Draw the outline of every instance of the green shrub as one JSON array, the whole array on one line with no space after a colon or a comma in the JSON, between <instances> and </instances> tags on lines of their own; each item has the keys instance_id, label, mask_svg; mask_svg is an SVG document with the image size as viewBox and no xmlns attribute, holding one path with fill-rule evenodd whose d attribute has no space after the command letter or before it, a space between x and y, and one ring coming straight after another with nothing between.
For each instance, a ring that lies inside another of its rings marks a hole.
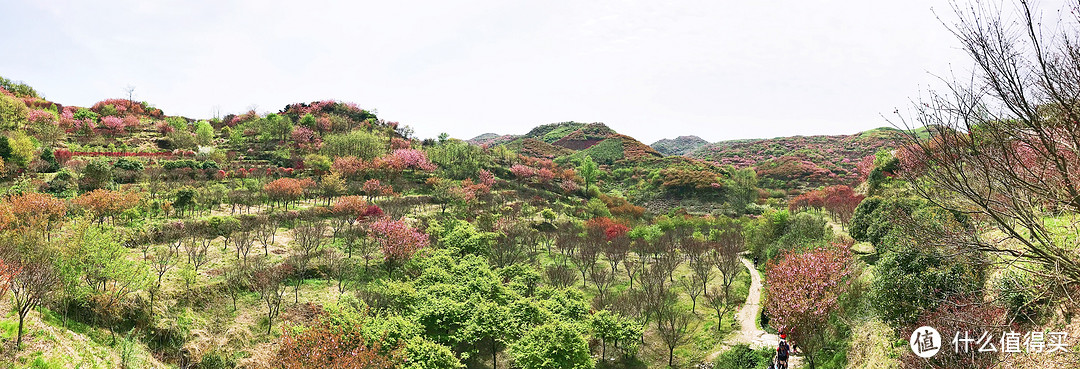
<instances>
[{"instance_id":1,"label":"green shrub","mask_svg":"<svg viewBox=\"0 0 1080 369\"><path fill-rule=\"evenodd\" d=\"M771 349L767 348L759 350L754 350L746 344L737 344L719 355L714 362L714 369L766 369L771 362L773 355Z\"/></svg>"}]
</instances>

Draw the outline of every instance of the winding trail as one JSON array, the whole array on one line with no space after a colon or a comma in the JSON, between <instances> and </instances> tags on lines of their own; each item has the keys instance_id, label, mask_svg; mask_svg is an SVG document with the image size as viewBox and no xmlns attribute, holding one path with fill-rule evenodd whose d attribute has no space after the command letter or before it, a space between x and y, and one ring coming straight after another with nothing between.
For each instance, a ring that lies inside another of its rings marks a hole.
<instances>
[{"instance_id":1,"label":"winding trail","mask_svg":"<svg viewBox=\"0 0 1080 369\"><path fill-rule=\"evenodd\" d=\"M710 363L722 352L734 344L743 343L750 345L754 349L778 347L779 341L778 335L766 332L758 327L756 320L761 311L760 301L762 286L762 282L760 274L750 260L743 258L741 260L751 277L751 283L746 301L736 314L736 318L740 325L740 330L734 333L734 336L728 339L724 348L708 355L706 359ZM789 368L798 368L801 363L801 357L791 356L789 360Z\"/></svg>"}]
</instances>

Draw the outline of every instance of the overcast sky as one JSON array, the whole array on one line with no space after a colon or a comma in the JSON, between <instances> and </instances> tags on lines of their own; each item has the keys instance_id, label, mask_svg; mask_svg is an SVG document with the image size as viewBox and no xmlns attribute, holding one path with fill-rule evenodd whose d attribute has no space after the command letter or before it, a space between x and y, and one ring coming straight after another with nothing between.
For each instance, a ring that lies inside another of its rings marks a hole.
<instances>
[{"instance_id":1,"label":"overcast sky","mask_svg":"<svg viewBox=\"0 0 1080 369\"><path fill-rule=\"evenodd\" d=\"M934 14L953 15L945 2L925 0L885 1L515 1L507 0L302 2L251 0L229 1L5 1L0 1L0 76L27 82L49 99L68 105L88 106L104 98L125 96L125 86L135 86L135 98L148 101L169 114L208 119L217 107L224 113L240 113L254 106L261 112L276 112L288 103L328 99L354 102L378 112L381 118L411 125L419 137L435 137L440 131L464 139L486 132L522 133L539 124L564 121L601 122L648 143L661 138L693 134L711 141L807 134L847 134L889 124L880 115L888 114L953 69L965 69L971 64Z\"/></svg>"}]
</instances>

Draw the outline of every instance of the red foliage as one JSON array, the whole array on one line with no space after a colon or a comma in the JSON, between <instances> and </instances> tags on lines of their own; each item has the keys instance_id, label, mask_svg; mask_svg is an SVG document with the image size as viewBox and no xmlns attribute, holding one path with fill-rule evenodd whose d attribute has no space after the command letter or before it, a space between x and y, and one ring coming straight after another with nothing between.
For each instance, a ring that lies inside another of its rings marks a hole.
<instances>
[{"instance_id":1,"label":"red foliage","mask_svg":"<svg viewBox=\"0 0 1080 369\"><path fill-rule=\"evenodd\" d=\"M344 196L336 199L334 203L332 211L335 216L357 218L361 217L368 208L368 202L359 196Z\"/></svg>"},{"instance_id":2,"label":"red foliage","mask_svg":"<svg viewBox=\"0 0 1080 369\"><path fill-rule=\"evenodd\" d=\"M5 296L10 284L14 277L16 275L20 272L19 268L12 264L7 264L0 258L0 300Z\"/></svg>"},{"instance_id":3,"label":"red foliage","mask_svg":"<svg viewBox=\"0 0 1080 369\"><path fill-rule=\"evenodd\" d=\"M364 170L368 169L368 164L361 159L353 156L336 157L331 165L331 171L337 173L338 173L347 178L357 178Z\"/></svg>"},{"instance_id":4,"label":"red foliage","mask_svg":"<svg viewBox=\"0 0 1080 369\"><path fill-rule=\"evenodd\" d=\"M63 164L65 163L73 157L73 153L66 149L55 149L53 153L54 157L58 163Z\"/></svg>"},{"instance_id":5,"label":"red foliage","mask_svg":"<svg viewBox=\"0 0 1080 369\"><path fill-rule=\"evenodd\" d=\"M66 204L62 201L50 195L30 192L7 199L11 209L11 213L14 218L16 226L25 227L36 229L39 227L49 227L51 223L61 219L65 214L67 210Z\"/></svg>"},{"instance_id":6,"label":"red foliage","mask_svg":"<svg viewBox=\"0 0 1080 369\"><path fill-rule=\"evenodd\" d=\"M814 190L799 195L789 201L788 206L789 211L796 212L813 208L816 209L821 209L824 205L825 200L824 197L824 192L819 190Z\"/></svg>"},{"instance_id":7,"label":"red foliage","mask_svg":"<svg viewBox=\"0 0 1080 369\"><path fill-rule=\"evenodd\" d=\"M363 194L364 194L370 198L373 198L377 196L391 196L394 194L392 186L388 185L384 185L377 179L370 179L365 182L361 190Z\"/></svg>"},{"instance_id":8,"label":"red foliage","mask_svg":"<svg viewBox=\"0 0 1080 369\"><path fill-rule=\"evenodd\" d=\"M588 220L586 223L586 228L603 232L606 240L610 241L614 239L625 235L629 232L630 228L611 219L606 217L599 217Z\"/></svg>"},{"instance_id":9,"label":"red foliage","mask_svg":"<svg viewBox=\"0 0 1080 369\"><path fill-rule=\"evenodd\" d=\"M856 208L865 196L860 194L856 194L850 187L843 185L836 185L824 189L824 208L831 213L841 224L845 225L849 223L853 215Z\"/></svg>"},{"instance_id":10,"label":"red foliage","mask_svg":"<svg viewBox=\"0 0 1080 369\"><path fill-rule=\"evenodd\" d=\"M404 361L400 348L385 351L378 342L369 343L362 335L362 327L339 324L333 320L326 318L325 313L319 312L320 317L315 325L302 329L285 329L279 347L275 361L275 367L286 369L319 368L336 369L356 368L377 369L399 368Z\"/></svg>"},{"instance_id":11,"label":"red foliage","mask_svg":"<svg viewBox=\"0 0 1080 369\"><path fill-rule=\"evenodd\" d=\"M115 216L133 207L139 202L139 194L119 192L105 189L97 189L81 195L73 200L75 207L86 211L95 219L100 221L107 217Z\"/></svg>"},{"instance_id":12,"label":"red foliage","mask_svg":"<svg viewBox=\"0 0 1080 369\"><path fill-rule=\"evenodd\" d=\"M367 207L360 217L369 219L381 217L384 214L382 210L379 206L372 204Z\"/></svg>"},{"instance_id":13,"label":"red foliage","mask_svg":"<svg viewBox=\"0 0 1080 369\"><path fill-rule=\"evenodd\" d=\"M303 195L305 190L310 184L304 181L291 178L281 178L264 185L264 190L271 200L288 202L297 200Z\"/></svg>"},{"instance_id":14,"label":"red foliage","mask_svg":"<svg viewBox=\"0 0 1080 369\"><path fill-rule=\"evenodd\" d=\"M410 141L405 139L399 138L391 138L391 149L393 150L406 149L410 149L411 145Z\"/></svg>"}]
</instances>

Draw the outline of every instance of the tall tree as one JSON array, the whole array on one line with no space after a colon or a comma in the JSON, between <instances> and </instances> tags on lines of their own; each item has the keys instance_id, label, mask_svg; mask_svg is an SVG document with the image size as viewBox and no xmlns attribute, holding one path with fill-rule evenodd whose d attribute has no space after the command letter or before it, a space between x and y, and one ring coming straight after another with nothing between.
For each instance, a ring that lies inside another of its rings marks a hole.
<instances>
[{"instance_id":1,"label":"tall tree","mask_svg":"<svg viewBox=\"0 0 1080 369\"><path fill-rule=\"evenodd\" d=\"M982 224L997 228L1006 239L969 236L951 243L962 251L984 251L1004 256L1011 265L1015 259L1036 264L1032 271L1050 280L1071 283L1080 282L1080 252L1073 245L1073 237L1062 236L1077 233L1080 224L1056 224L1050 227L1045 219L1064 213L1080 213L1080 124L1080 105L1076 104L1080 91L1080 74L1075 66L1080 62L1080 32L1072 24L1080 17L1075 4L1057 14L1073 19L1060 19L1057 26L1045 26L1042 17L1029 1L1022 0L1017 3L1015 15L1003 15L1002 11L977 5L970 8L954 7L958 20L950 29L975 64L974 76L950 83L946 92L931 92L928 97L914 102L912 118L901 116L901 124L910 128L924 127L931 137L927 140L911 134L906 137L910 146L896 153L900 160L900 175L910 180L921 196L946 209L971 216Z\"/></svg>"},{"instance_id":2,"label":"tall tree","mask_svg":"<svg viewBox=\"0 0 1080 369\"><path fill-rule=\"evenodd\" d=\"M770 324L789 336L804 352L811 368L815 366L815 357L831 338L829 319L840 309L840 297L847 289L849 278L854 272L849 250L844 245L835 245L831 247L810 250L803 253L789 254L782 256L779 262L769 262L766 273L766 312L772 319Z\"/></svg>"}]
</instances>

